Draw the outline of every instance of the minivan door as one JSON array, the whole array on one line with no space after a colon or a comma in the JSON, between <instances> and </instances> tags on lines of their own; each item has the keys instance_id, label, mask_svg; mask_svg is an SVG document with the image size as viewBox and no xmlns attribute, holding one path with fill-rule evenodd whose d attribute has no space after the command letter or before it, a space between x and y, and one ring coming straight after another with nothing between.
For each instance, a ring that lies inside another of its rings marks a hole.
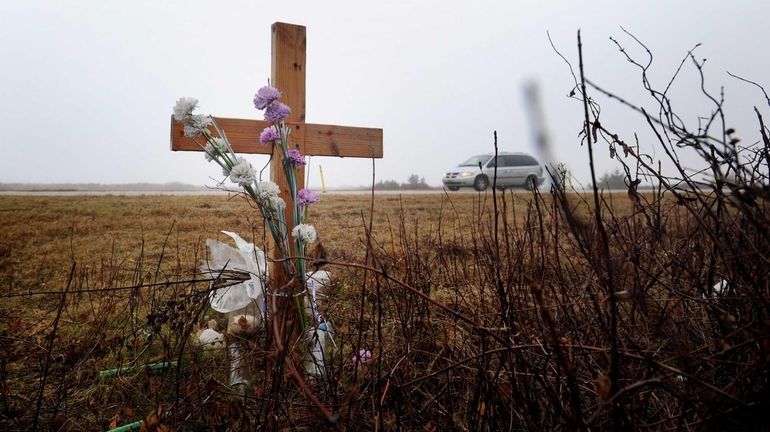
<instances>
[{"instance_id":1,"label":"minivan door","mask_svg":"<svg viewBox=\"0 0 770 432\"><path fill-rule=\"evenodd\" d=\"M521 155L510 155L509 158L510 174L510 178L511 184L516 185L523 184L528 173L526 158Z\"/></svg>"},{"instance_id":2,"label":"minivan door","mask_svg":"<svg viewBox=\"0 0 770 432\"><path fill-rule=\"evenodd\" d=\"M498 164L496 173L497 177L496 182L497 186L509 186L513 184L515 173L515 169L512 164L512 160L510 155L499 155L497 158ZM495 172L494 164L496 163L494 157L487 165L486 171L491 183L492 183Z\"/></svg>"}]
</instances>

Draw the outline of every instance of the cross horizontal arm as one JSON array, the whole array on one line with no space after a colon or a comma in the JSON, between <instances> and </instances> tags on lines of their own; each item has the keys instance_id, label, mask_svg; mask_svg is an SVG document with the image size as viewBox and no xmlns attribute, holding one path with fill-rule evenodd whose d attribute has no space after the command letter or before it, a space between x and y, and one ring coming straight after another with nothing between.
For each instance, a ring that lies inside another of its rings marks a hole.
<instances>
[{"instance_id":1,"label":"cross horizontal arm","mask_svg":"<svg viewBox=\"0 0 770 432\"><path fill-rule=\"evenodd\" d=\"M236 153L257 154L271 154L272 150L271 146L262 145L259 140L259 136L263 129L270 124L265 121L214 117L217 124L226 134L229 142ZM184 125L180 122L176 122L172 115L171 122L171 150L176 151L204 151L193 139L189 138L184 135ZM205 139L199 136L196 140L205 146ZM208 129L213 131L213 126Z\"/></svg>"},{"instance_id":2,"label":"cross horizontal arm","mask_svg":"<svg viewBox=\"0 0 770 432\"><path fill-rule=\"evenodd\" d=\"M300 128L305 128L305 152L307 156L325 156L379 158L383 158L383 129L314 124L290 124L293 134L298 134ZM253 154L271 154L271 146L262 145L259 141L259 136L263 129L270 124L265 121L214 117L217 124L227 135L228 140L236 153ZM183 125L171 117L171 151L202 151L199 145L193 140L184 136Z\"/></svg>"},{"instance_id":3,"label":"cross horizontal arm","mask_svg":"<svg viewBox=\"0 0 770 432\"><path fill-rule=\"evenodd\" d=\"M366 158L383 158L383 129L314 124L305 124L305 150L307 155L318 156L357 157Z\"/></svg>"}]
</instances>

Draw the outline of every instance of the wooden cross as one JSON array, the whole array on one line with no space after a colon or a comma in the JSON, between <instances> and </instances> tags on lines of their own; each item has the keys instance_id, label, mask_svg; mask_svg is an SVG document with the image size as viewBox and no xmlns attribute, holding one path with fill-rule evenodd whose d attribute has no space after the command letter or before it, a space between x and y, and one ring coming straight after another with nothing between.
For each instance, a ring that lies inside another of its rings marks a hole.
<instances>
[{"instance_id":1,"label":"wooden cross","mask_svg":"<svg viewBox=\"0 0 770 432\"><path fill-rule=\"evenodd\" d=\"M303 156L324 156L378 158L383 158L383 130L379 129L305 123L306 113L305 85L306 81L306 27L277 22L272 25L272 51L271 84L282 92L281 100L291 108L291 114L286 120L286 125L292 129L289 139L289 146L298 149ZM279 185L282 197L287 205L285 214L289 230L293 223L293 202L282 167L282 156L279 148L259 143L259 136L262 130L270 124L265 121L214 117L217 123L224 130L235 153L262 154L274 153L270 165L270 179ZM176 151L203 151L192 139L185 138L182 124L171 118L171 150ZM297 182L299 189L304 185L304 169L298 169ZM271 248L270 254L273 259L279 258L276 248Z\"/></svg>"}]
</instances>

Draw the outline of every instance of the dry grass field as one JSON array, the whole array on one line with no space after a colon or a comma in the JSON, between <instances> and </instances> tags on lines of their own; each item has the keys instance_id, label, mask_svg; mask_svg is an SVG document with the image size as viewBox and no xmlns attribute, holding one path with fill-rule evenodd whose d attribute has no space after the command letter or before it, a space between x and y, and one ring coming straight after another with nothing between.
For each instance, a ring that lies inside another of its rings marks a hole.
<instances>
[{"instance_id":1,"label":"dry grass field","mask_svg":"<svg viewBox=\"0 0 770 432\"><path fill-rule=\"evenodd\" d=\"M0 286L5 287L5 293L23 293L44 290L62 290L74 262L78 270L86 273L90 283L106 286L113 285L116 270L137 275L139 281L175 279L194 270L205 253L204 241L208 238L223 240L220 230L234 231L258 244L263 244L263 226L258 213L241 197L205 196L69 196L0 196L0 227L2 234L0 241ZM373 203L370 195L328 195L310 209L310 217L319 228L320 241L333 258L362 258L366 250L366 225L372 215L374 237L390 250L395 250L400 239L398 232L403 227L425 241L440 228L462 238L489 221L489 213L479 217L481 209L489 210L492 195L456 194L426 194L422 195L377 195ZM517 193L508 195L509 217L520 225L525 223L531 194ZM614 194L614 211L627 214L633 209L625 194Z\"/></svg>"},{"instance_id":2,"label":"dry grass field","mask_svg":"<svg viewBox=\"0 0 770 432\"><path fill-rule=\"evenodd\" d=\"M759 249L764 238L737 209L724 211L717 240L686 204L662 194L647 193L634 202L624 193L602 195L602 225L597 225L587 196L498 192L495 202L491 193L433 195L324 196L309 215L317 227L334 279L320 306L337 331L327 377L307 381L312 393L335 414L326 419L286 376L269 374L276 354L263 333L239 342L249 349L245 360L252 385L243 393L228 387L227 354L196 351L190 338L206 320L224 318L207 307L208 282L194 282L208 238L225 239L218 231L225 228L262 244L263 232L258 213L239 197L163 196L0 197L0 281L4 291L0 303L0 427L5 430L103 430L142 420L142 430L233 430L337 428L351 430L493 430L599 428L669 429L738 428L758 424L768 403L768 333L766 249ZM365 363L351 362L351 354L369 348L373 358ZM305 345L297 343L288 355L301 362ZM729 281L721 295L709 289L715 280ZM141 365L175 362L159 369L143 369ZM114 376L102 371L123 368Z\"/></svg>"}]
</instances>

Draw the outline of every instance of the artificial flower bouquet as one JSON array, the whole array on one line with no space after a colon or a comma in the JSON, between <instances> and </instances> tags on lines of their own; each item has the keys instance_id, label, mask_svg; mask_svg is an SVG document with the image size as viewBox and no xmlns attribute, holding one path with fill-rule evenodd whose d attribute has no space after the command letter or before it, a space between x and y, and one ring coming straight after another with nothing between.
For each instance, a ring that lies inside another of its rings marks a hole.
<instances>
[{"instance_id":1,"label":"artificial flower bouquet","mask_svg":"<svg viewBox=\"0 0 770 432\"><path fill-rule=\"evenodd\" d=\"M291 112L290 107L280 101L281 93L275 87L265 86L258 90L254 98L254 107L264 111L264 118L271 124L260 133L260 144L277 146L282 157L282 166L292 201L292 223L287 225L286 210L287 204L280 196L279 186L271 181L262 181L253 166L243 157L236 155L227 139L226 133L217 124L213 117L195 113L198 101L193 98L180 98L174 108L173 119L184 124L184 134L195 141L205 153L206 159L220 166L224 177L237 185L247 197L259 210L280 257L281 267L287 279L297 281L301 289L271 286L265 253L259 248L232 232L221 231L235 241L235 247L210 239L206 241L210 257L200 269L218 281L234 272L240 275L242 281L212 290L209 300L212 309L228 315L227 335L245 337L268 325L268 316L276 311L270 311L268 297L273 296L293 296L302 330L308 338L309 346L305 366L309 375L320 376L325 373L324 362L331 346L333 330L318 309L317 298L319 292L329 280L329 273L325 271L306 272L305 258L310 245L316 242L317 234L313 225L307 223L307 208L320 200L319 194L297 184L297 171L306 165L305 157L296 148L290 148L288 142L290 130L284 122ZM236 339L228 345L231 361L231 385L245 383L243 376L237 373L242 355ZM208 331L207 338L217 337Z\"/></svg>"}]
</instances>

